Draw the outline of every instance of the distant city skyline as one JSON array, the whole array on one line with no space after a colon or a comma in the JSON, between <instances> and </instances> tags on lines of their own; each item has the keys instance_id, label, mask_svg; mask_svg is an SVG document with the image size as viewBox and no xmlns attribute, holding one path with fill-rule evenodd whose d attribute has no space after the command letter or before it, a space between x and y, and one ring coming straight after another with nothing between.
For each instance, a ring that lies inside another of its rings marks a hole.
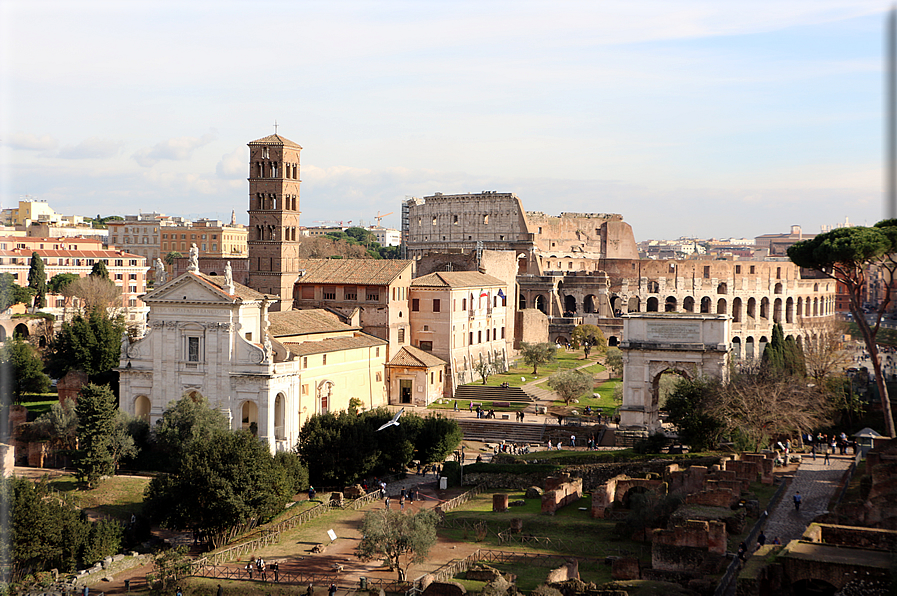
<instances>
[{"instance_id":1,"label":"distant city skyline","mask_svg":"<svg viewBox=\"0 0 897 596\"><path fill-rule=\"evenodd\" d=\"M0 201L5 209L26 195L48 202L58 213L94 216L156 211L182 216L248 220L248 142L275 132L303 146L300 206L305 227L327 220L374 223L375 214L393 211L382 224L397 228L404 197L492 190L517 193L528 211L621 213L638 240L696 237L748 237L786 231L796 224L809 234L845 220L869 226L883 217L884 22L890 3L879 0L831 0L627 2L357 2L78 2L8 0L0 6Z\"/></svg>"}]
</instances>

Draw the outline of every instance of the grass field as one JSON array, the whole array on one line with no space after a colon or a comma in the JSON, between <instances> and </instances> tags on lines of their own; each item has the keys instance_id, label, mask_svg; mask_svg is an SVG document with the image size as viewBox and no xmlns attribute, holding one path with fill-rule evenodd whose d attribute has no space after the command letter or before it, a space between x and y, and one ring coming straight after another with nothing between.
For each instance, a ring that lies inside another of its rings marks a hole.
<instances>
[{"instance_id":1,"label":"grass field","mask_svg":"<svg viewBox=\"0 0 897 596\"><path fill-rule=\"evenodd\" d=\"M58 402L58 394L54 391L45 393L37 394L30 393L28 394L23 394L19 403L27 408L29 412L29 420L33 420L42 414L47 412L51 409L52 405Z\"/></svg>"},{"instance_id":2,"label":"grass field","mask_svg":"<svg viewBox=\"0 0 897 596\"><path fill-rule=\"evenodd\" d=\"M579 403L574 405L581 410L587 406L591 406L593 410L599 409L604 413L612 413L619 407L620 403L614 400L614 391L616 387L622 383L622 379L614 378L603 382L597 387L583 394L579 399ZM552 405L561 406L565 405L563 400L554 401ZM600 397L593 397L597 393Z\"/></svg>"},{"instance_id":3,"label":"grass field","mask_svg":"<svg viewBox=\"0 0 897 596\"><path fill-rule=\"evenodd\" d=\"M570 351L559 350L556 354L556 362L540 365L536 376L532 374L532 367L524 364L521 360L515 362L507 372L490 376L485 385L490 386L499 386L506 381L511 386L519 386L537 380L542 380L559 370L577 368L586 364L596 361L596 356L592 356L588 360L584 359L582 350ZM596 363L589 367L591 373L601 372L605 368L601 365ZM469 384L482 384L482 380L477 376L477 380Z\"/></svg>"},{"instance_id":4,"label":"grass field","mask_svg":"<svg viewBox=\"0 0 897 596\"><path fill-rule=\"evenodd\" d=\"M74 474L67 474L54 479L49 482L50 487L60 492L69 494L79 508L94 510L106 516L111 516L126 522L130 520L131 515L139 513L143 506L143 499L144 491L151 479L147 477L121 476L115 476L101 482L93 489L80 489Z\"/></svg>"}]
</instances>

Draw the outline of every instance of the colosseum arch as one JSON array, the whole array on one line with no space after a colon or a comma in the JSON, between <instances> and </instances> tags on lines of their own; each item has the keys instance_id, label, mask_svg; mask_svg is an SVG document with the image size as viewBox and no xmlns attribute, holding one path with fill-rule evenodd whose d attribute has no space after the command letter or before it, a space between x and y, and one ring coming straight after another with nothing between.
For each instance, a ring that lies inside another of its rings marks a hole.
<instances>
[{"instance_id":1,"label":"colosseum arch","mask_svg":"<svg viewBox=\"0 0 897 596\"><path fill-rule=\"evenodd\" d=\"M706 296L701 299L700 312L703 314L710 314L711 310L712 302L709 297Z\"/></svg>"},{"instance_id":2,"label":"colosseum arch","mask_svg":"<svg viewBox=\"0 0 897 596\"><path fill-rule=\"evenodd\" d=\"M773 323L782 323L782 315L783 303L781 298L776 298L773 304Z\"/></svg>"},{"instance_id":3,"label":"colosseum arch","mask_svg":"<svg viewBox=\"0 0 897 596\"><path fill-rule=\"evenodd\" d=\"M742 302L741 298L737 297L733 299L732 308L732 321L738 323L742 322Z\"/></svg>"},{"instance_id":4,"label":"colosseum arch","mask_svg":"<svg viewBox=\"0 0 897 596\"><path fill-rule=\"evenodd\" d=\"M640 306L641 302L639 297L634 296L629 299L628 303L627 312L632 313L636 313L640 311Z\"/></svg>"},{"instance_id":5,"label":"colosseum arch","mask_svg":"<svg viewBox=\"0 0 897 596\"><path fill-rule=\"evenodd\" d=\"M786 323L790 324L794 324L794 301L792 297L790 297L786 300L785 317Z\"/></svg>"},{"instance_id":6,"label":"colosseum arch","mask_svg":"<svg viewBox=\"0 0 897 596\"><path fill-rule=\"evenodd\" d=\"M769 308L770 303L768 298L764 296L760 302L760 318L769 320L770 315Z\"/></svg>"},{"instance_id":7,"label":"colosseum arch","mask_svg":"<svg viewBox=\"0 0 897 596\"><path fill-rule=\"evenodd\" d=\"M539 309L543 314L548 314L548 309L547 302L544 295L539 294L534 297L534 308Z\"/></svg>"},{"instance_id":8,"label":"colosseum arch","mask_svg":"<svg viewBox=\"0 0 897 596\"><path fill-rule=\"evenodd\" d=\"M675 296L668 296L665 301L664 308L664 312L672 313L677 311L677 300Z\"/></svg>"},{"instance_id":9,"label":"colosseum arch","mask_svg":"<svg viewBox=\"0 0 897 596\"><path fill-rule=\"evenodd\" d=\"M591 294L584 297L583 308L585 313L597 313L598 311L595 295ZM617 313L623 311L623 302L622 298L614 294L610 299L612 312Z\"/></svg>"},{"instance_id":10,"label":"colosseum arch","mask_svg":"<svg viewBox=\"0 0 897 596\"><path fill-rule=\"evenodd\" d=\"M646 312L658 312L658 299L655 297L649 297L646 303Z\"/></svg>"},{"instance_id":11,"label":"colosseum arch","mask_svg":"<svg viewBox=\"0 0 897 596\"><path fill-rule=\"evenodd\" d=\"M693 313L695 308L695 299L691 296L686 296L683 301L683 310L689 313Z\"/></svg>"},{"instance_id":12,"label":"colosseum arch","mask_svg":"<svg viewBox=\"0 0 897 596\"><path fill-rule=\"evenodd\" d=\"M718 300L716 314L727 314L727 301L723 297Z\"/></svg>"},{"instance_id":13,"label":"colosseum arch","mask_svg":"<svg viewBox=\"0 0 897 596\"><path fill-rule=\"evenodd\" d=\"M521 292L519 299L519 310L523 310L527 308L527 301L525 295Z\"/></svg>"},{"instance_id":14,"label":"colosseum arch","mask_svg":"<svg viewBox=\"0 0 897 596\"><path fill-rule=\"evenodd\" d=\"M732 357L736 360L740 360L742 357L742 343L740 337L737 336L732 338L732 351L731 349Z\"/></svg>"},{"instance_id":15,"label":"colosseum arch","mask_svg":"<svg viewBox=\"0 0 897 596\"><path fill-rule=\"evenodd\" d=\"M727 314L706 314L631 314L624 317L623 341L620 346L623 351L623 403L620 409L622 431L642 435L660 427L658 382L664 372L673 371L689 378L700 376L712 376L724 378L728 369L730 346L728 342L729 319Z\"/></svg>"},{"instance_id":16,"label":"colosseum arch","mask_svg":"<svg viewBox=\"0 0 897 596\"><path fill-rule=\"evenodd\" d=\"M756 319L756 298L752 297L748 299L746 310L746 314L749 319Z\"/></svg>"},{"instance_id":17,"label":"colosseum arch","mask_svg":"<svg viewBox=\"0 0 897 596\"><path fill-rule=\"evenodd\" d=\"M574 314L577 312L577 302L575 296L568 294L564 296L564 307L565 313L569 313Z\"/></svg>"}]
</instances>

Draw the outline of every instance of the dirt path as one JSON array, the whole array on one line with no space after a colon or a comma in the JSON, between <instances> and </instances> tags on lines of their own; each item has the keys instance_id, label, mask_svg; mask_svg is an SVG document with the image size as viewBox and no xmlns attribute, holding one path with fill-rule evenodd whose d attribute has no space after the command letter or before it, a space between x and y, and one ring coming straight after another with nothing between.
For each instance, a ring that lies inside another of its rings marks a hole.
<instances>
[{"instance_id":1,"label":"dirt path","mask_svg":"<svg viewBox=\"0 0 897 596\"><path fill-rule=\"evenodd\" d=\"M331 580L344 589L357 587L360 577L392 581L397 579L397 573L383 566L380 561L361 562L354 553L361 536L359 530L365 512L384 508L384 501L377 501L359 511L346 510L325 526L311 522L284 533L279 543L252 552L252 558L262 557L267 563L278 562L281 573L332 576ZM428 477L410 476L404 482L391 484L387 489L390 494L398 494L402 488L421 482L429 481L420 485L421 500L405 504L405 511L416 511L422 508L430 509L460 493L458 489L439 491L433 474ZM411 566L407 577L413 579L424 573L437 569L450 560L465 557L477 550L477 545L449 540L439 539L424 564ZM126 594L125 580L130 580L130 591L146 589L145 575L153 570L151 564L119 573L112 581L101 581L92 588L107 594ZM228 569L237 576L249 580L245 568L250 556L244 556L243 560L230 562L219 567ZM316 554L310 551L317 544L325 545L324 553ZM332 543L326 533L330 528L337 534L337 540ZM400 506L397 498L392 498L391 509L398 510ZM253 573L253 582L262 583L257 573ZM267 573L267 581L273 581L273 573ZM342 570L338 572L334 566L341 566Z\"/></svg>"}]
</instances>

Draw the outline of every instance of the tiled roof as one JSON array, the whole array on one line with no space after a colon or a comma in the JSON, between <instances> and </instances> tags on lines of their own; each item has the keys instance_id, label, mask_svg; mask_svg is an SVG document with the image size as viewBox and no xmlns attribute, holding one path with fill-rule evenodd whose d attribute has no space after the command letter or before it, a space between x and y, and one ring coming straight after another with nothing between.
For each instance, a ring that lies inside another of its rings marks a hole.
<instances>
[{"instance_id":1,"label":"tiled roof","mask_svg":"<svg viewBox=\"0 0 897 596\"><path fill-rule=\"evenodd\" d=\"M42 258L82 258L105 259L146 259L146 257L130 253L113 250L60 250L23 248L25 249L16 249L0 250L0 256L7 257L30 257L33 252L37 252Z\"/></svg>"},{"instance_id":2,"label":"tiled roof","mask_svg":"<svg viewBox=\"0 0 897 596\"><path fill-rule=\"evenodd\" d=\"M332 352L353 349L388 345L387 341L376 337L361 333L357 333L352 337L341 337L333 338L317 341L307 341L300 343L284 343L289 349L291 353L300 356Z\"/></svg>"},{"instance_id":3,"label":"tiled roof","mask_svg":"<svg viewBox=\"0 0 897 596\"><path fill-rule=\"evenodd\" d=\"M507 286L506 282L489 275L474 271L455 271L453 272L435 272L412 280L411 287L444 287L459 288L493 286Z\"/></svg>"},{"instance_id":4,"label":"tiled roof","mask_svg":"<svg viewBox=\"0 0 897 596\"><path fill-rule=\"evenodd\" d=\"M411 261L407 260L375 259L299 259L298 269L305 272L297 280L296 284L344 284L367 285L387 285L393 281L410 266Z\"/></svg>"},{"instance_id":5,"label":"tiled roof","mask_svg":"<svg viewBox=\"0 0 897 596\"><path fill-rule=\"evenodd\" d=\"M265 294L260 293L244 285L234 282L234 294L239 298L243 300L262 300L265 296ZM213 276L201 273L191 273L210 283L223 291L227 292L223 276Z\"/></svg>"},{"instance_id":6,"label":"tiled roof","mask_svg":"<svg viewBox=\"0 0 897 596\"><path fill-rule=\"evenodd\" d=\"M295 310L269 313L269 333L275 337L280 337L351 330L357 328L342 323L336 315L322 309L308 309L306 310Z\"/></svg>"},{"instance_id":7,"label":"tiled roof","mask_svg":"<svg viewBox=\"0 0 897 596\"><path fill-rule=\"evenodd\" d=\"M256 140L249 143L249 145L276 145L296 147L301 149L301 147L296 143L276 134L274 134Z\"/></svg>"},{"instance_id":8,"label":"tiled roof","mask_svg":"<svg viewBox=\"0 0 897 596\"><path fill-rule=\"evenodd\" d=\"M388 362L388 366L421 367L433 367L445 365L446 362L430 353L427 352L413 346L405 346Z\"/></svg>"}]
</instances>

